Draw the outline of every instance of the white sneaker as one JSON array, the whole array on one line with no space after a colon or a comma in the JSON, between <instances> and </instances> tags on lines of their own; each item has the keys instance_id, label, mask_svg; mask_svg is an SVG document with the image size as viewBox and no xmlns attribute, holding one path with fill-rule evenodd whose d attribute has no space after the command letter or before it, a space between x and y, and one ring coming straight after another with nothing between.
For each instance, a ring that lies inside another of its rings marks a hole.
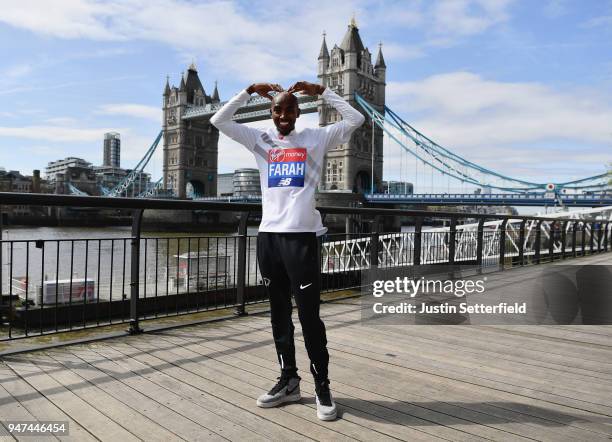
<instances>
[{"instance_id":1,"label":"white sneaker","mask_svg":"<svg viewBox=\"0 0 612 442\"><path fill-rule=\"evenodd\" d=\"M326 380L316 384L315 387L317 410L317 416L320 420L327 421L335 420L337 416L337 409L329 388L329 380Z\"/></svg>"},{"instance_id":2,"label":"white sneaker","mask_svg":"<svg viewBox=\"0 0 612 442\"><path fill-rule=\"evenodd\" d=\"M300 379L299 377L287 378L283 378L282 376L278 378L278 383L267 393L260 396L257 400L257 406L264 408L268 408L275 407L283 403L292 402L298 402L301 398L300 389L299 385Z\"/></svg>"}]
</instances>

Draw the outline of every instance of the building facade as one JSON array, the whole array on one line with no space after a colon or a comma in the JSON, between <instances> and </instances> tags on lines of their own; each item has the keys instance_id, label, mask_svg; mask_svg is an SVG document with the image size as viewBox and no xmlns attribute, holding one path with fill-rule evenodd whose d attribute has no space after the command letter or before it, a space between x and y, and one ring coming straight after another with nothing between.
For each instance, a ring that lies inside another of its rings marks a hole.
<instances>
[{"instance_id":1,"label":"building facade","mask_svg":"<svg viewBox=\"0 0 612 442\"><path fill-rule=\"evenodd\" d=\"M51 183L55 182L57 174L64 174L69 167L88 168L92 168L92 164L80 158L74 157L67 157L67 158L48 163L47 167L45 169L45 178Z\"/></svg>"},{"instance_id":2,"label":"building facade","mask_svg":"<svg viewBox=\"0 0 612 442\"><path fill-rule=\"evenodd\" d=\"M321 84L330 88L341 96L354 107L361 110L355 99L354 91L358 93L380 111L384 113L386 78L386 67L381 46L379 46L376 61L372 63L372 56L368 48L363 45L356 23L352 20L340 45L335 45L329 52L324 35L318 59L318 77ZM365 123L353 133L349 142L338 146L327 153L319 190L346 190L358 193L368 193L372 190L382 191L383 155L383 133L381 129L372 125L372 121L366 118ZM326 126L342 119L337 110L322 104L319 108L319 126ZM372 189L372 174L374 187Z\"/></svg>"},{"instance_id":3,"label":"building facade","mask_svg":"<svg viewBox=\"0 0 612 442\"><path fill-rule=\"evenodd\" d=\"M121 143L120 134L116 132L110 132L104 134L103 157L103 166L105 167L120 168L120 157Z\"/></svg>"}]
</instances>

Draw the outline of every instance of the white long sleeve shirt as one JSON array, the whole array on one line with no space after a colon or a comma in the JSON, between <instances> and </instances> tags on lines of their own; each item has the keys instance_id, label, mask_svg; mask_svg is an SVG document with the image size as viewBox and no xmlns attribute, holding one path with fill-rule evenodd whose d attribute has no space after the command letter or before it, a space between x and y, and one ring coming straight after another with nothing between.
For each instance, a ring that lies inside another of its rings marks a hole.
<instances>
[{"instance_id":1,"label":"white long sleeve shirt","mask_svg":"<svg viewBox=\"0 0 612 442\"><path fill-rule=\"evenodd\" d=\"M306 128L298 132L294 130L286 136L281 135L274 126L264 131L234 122L232 118L237 110L249 100L250 94L244 90L227 102L211 119L211 123L227 136L240 143L253 153L260 172L262 200L262 219L258 231L267 232L314 232L318 235L324 234L327 230L322 224L320 213L315 208L314 194L320 178L326 152L335 146L349 141L351 133L363 123L365 119L363 115L330 89L326 88L321 97L341 114L343 120L321 128Z\"/></svg>"}]
</instances>

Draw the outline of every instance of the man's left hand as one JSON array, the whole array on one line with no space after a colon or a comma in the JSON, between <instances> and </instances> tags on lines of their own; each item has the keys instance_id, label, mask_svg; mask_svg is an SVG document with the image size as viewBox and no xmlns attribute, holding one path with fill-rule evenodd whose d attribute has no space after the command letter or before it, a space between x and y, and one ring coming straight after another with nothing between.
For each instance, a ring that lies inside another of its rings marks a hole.
<instances>
[{"instance_id":1,"label":"man's left hand","mask_svg":"<svg viewBox=\"0 0 612 442\"><path fill-rule=\"evenodd\" d=\"M289 88L288 91L290 93L296 93L296 92L311 96L320 95L324 92L325 88L321 85L304 81L298 81Z\"/></svg>"}]
</instances>

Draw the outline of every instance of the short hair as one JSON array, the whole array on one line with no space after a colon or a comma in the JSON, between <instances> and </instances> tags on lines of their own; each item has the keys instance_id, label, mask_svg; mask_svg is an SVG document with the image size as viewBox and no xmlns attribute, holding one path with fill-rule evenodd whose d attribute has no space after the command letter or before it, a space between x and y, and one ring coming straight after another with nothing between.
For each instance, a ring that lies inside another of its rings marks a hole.
<instances>
[{"instance_id":1,"label":"short hair","mask_svg":"<svg viewBox=\"0 0 612 442\"><path fill-rule=\"evenodd\" d=\"M291 97L289 98L293 103L294 105L299 107L298 100L296 96L286 91L284 91L275 95L272 101L272 106L274 106L277 102L279 100L282 98L287 97Z\"/></svg>"}]
</instances>

